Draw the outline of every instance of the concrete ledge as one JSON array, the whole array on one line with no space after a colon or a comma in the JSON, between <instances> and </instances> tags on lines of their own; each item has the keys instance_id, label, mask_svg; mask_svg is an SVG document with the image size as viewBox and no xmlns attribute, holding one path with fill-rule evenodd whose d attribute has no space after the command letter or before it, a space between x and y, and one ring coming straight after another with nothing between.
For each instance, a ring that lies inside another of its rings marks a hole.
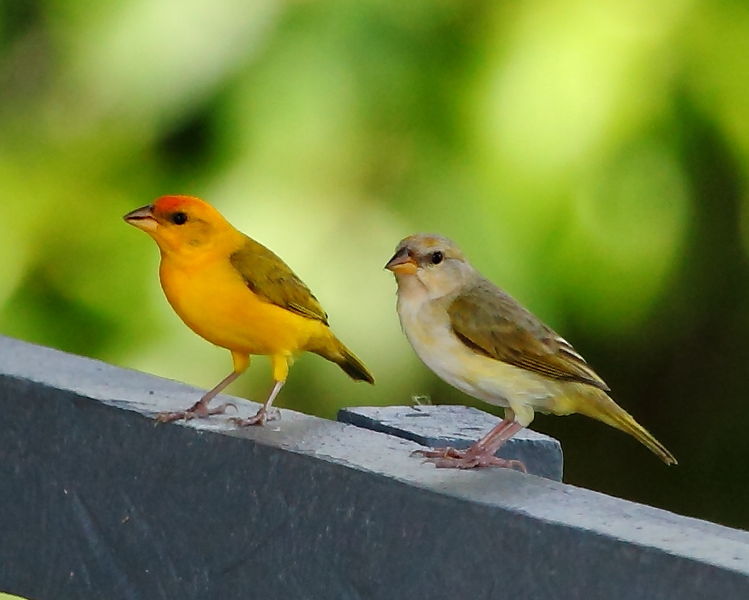
<instances>
[{"instance_id":1,"label":"concrete ledge","mask_svg":"<svg viewBox=\"0 0 749 600\"><path fill-rule=\"evenodd\" d=\"M416 442L423 447L433 448L450 446L459 449L468 448L501 420L495 416L472 407L443 405L420 405L412 407L397 406L377 407L352 407L341 409L338 414L338 421L351 424ZM557 481L562 481L563 462L561 445L558 440L529 429L523 429L510 439L496 454L502 458L520 460L525 466L528 473Z\"/></svg>"},{"instance_id":2,"label":"concrete ledge","mask_svg":"<svg viewBox=\"0 0 749 600\"><path fill-rule=\"evenodd\" d=\"M222 418L183 425L155 426L149 417L160 410L186 407L199 392L187 386L8 339L0 339L0 409L3 415L0 442L0 589L37 600L86 599L326 598L592 598L673 599L749 597L749 534L509 470L456 471L435 469L410 456L414 442L285 410L279 428L236 430ZM244 415L258 408L244 402Z\"/></svg>"}]
</instances>

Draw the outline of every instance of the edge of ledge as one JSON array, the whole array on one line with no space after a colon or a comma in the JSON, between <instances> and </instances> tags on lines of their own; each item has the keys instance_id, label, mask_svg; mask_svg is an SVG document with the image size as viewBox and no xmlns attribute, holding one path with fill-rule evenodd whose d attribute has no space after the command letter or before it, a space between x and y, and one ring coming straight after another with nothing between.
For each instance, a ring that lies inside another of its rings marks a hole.
<instances>
[{"instance_id":1,"label":"edge of ledge","mask_svg":"<svg viewBox=\"0 0 749 600\"><path fill-rule=\"evenodd\" d=\"M237 429L223 417L159 426L188 428L203 433L220 434L311 457L390 479L428 492L487 507L520 514L543 522L586 531L602 537L660 551L664 554L702 562L749 578L749 533L605 495L600 493L503 469L488 469L476 471L438 470L409 455L420 446L416 443L354 426L282 409L282 420L267 427ZM0 393L3 379L11 379L55 390L151 418L157 412L182 408L192 403L199 391L190 386L86 358L0 336ZM259 405L238 397L237 402L241 416L252 414Z\"/></svg>"}]
</instances>

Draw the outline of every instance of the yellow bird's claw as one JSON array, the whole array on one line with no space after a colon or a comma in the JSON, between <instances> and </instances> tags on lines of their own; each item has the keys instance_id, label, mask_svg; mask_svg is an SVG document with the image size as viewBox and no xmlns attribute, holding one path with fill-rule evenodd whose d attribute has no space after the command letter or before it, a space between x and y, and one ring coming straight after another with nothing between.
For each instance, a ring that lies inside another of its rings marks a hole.
<instances>
[{"instance_id":1,"label":"yellow bird's claw","mask_svg":"<svg viewBox=\"0 0 749 600\"><path fill-rule=\"evenodd\" d=\"M231 402L226 402L215 409L211 409L210 414L224 414L227 408L232 407L235 413L239 413L238 408L235 403Z\"/></svg>"},{"instance_id":2,"label":"yellow bird's claw","mask_svg":"<svg viewBox=\"0 0 749 600\"><path fill-rule=\"evenodd\" d=\"M256 426L264 426L266 422L281 419L281 412L276 408L272 408L269 412L264 406L254 416L246 419L242 419L238 417L231 417L229 420L239 427Z\"/></svg>"},{"instance_id":3,"label":"yellow bird's claw","mask_svg":"<svg viewBox=\"0 0 749 600\"><path fill-rule=\"evenodd\" d=\"M176 412L166 412L158 413L155 418L155 424L166 423L182 420L189 421L198 418L205 418L219 414L224 414L227 408L232 407L238 413L237 407L234 403L228 402L220 405L214 408L208 408L199 402L194 406L186 411Z\"/></svg>"}]
</instances>

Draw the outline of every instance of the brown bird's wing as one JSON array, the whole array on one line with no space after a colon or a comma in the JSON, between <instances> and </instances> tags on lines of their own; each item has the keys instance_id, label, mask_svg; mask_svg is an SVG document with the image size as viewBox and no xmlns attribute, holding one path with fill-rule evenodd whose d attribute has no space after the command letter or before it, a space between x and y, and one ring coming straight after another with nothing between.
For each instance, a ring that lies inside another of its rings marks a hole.
<instances>
[{"instance_id":1,"label":"brown bird's wing","mask_svg":"<svg viewBox=\"0 0 749 600\"><path fill-rule=\"evenodd\" d=\"M453 331L464 344L489 357L556 379L575 381L592 385L605 391L609 390L608 386L588 365L572 346L511 297L487 280L481 279L453 301L448 310Z\"/></svg>"},{"instance_id":2,"label":"brown bird's wing","mask_svg":"<svg viewBox=\"0 0 749 600\"><path fill-rule=\"evenodd\" d=\"M308 318L321 321L327 325L327 315L318 301L308 288L280 258L264 246L245 236L245 244L230 256L230 262L241 275L249 289L269 302Z\"/></svg>"}]
</instances>

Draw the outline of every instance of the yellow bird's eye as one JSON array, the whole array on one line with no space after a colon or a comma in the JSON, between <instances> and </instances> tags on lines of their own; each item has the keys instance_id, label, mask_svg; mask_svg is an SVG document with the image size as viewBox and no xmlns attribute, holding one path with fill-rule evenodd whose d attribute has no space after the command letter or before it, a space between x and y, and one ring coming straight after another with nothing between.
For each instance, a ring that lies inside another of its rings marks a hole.
<instances>
[{"instance_id":1,"label":"yellow bird's eye","mask_svg":"<svg viewBox=\"0 0 749 600\"><path fill-rule=\"evenodd\" d=\"M188 218L186 213L182 212L175 212L170 216L170 220L177 225L181 225L187 222Z\"/></svg>"},{"instance_id":2,"label":"yellow bird's eye","mask_svg":"<svg viewBox=\"0 0 749 600\"><path fill-rule=\"evenodd\" d=\"M431 260L432 264L437 264L441 263L444 257L442 252L440 251L436 251L431 254Z\"/></svg>"}]
</instances>

